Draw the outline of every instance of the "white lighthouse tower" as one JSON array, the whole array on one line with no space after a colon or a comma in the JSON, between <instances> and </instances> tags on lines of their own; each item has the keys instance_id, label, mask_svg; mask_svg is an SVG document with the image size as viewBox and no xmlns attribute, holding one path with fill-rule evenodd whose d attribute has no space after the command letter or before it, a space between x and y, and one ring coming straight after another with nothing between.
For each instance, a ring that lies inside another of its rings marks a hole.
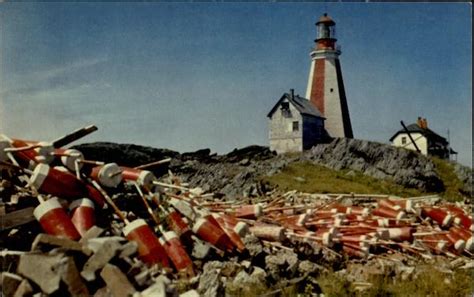
<instances>
[{"instance_id":1,"label":"white lighthouse tower","mask_svg":"<svg viewBox=\"0 0 474 297\"><path fill-rule=\"evenodd\" d=\"M309 53L312 59L307 88L306 96L318 109L325 118L325 129L331 137L340 137L353 138L353 134L346 97L339 58L341 52L339 47L336 47L335 22L325 13L316 24L317 30L316 47Z\"/></svg>"}]
</instances>

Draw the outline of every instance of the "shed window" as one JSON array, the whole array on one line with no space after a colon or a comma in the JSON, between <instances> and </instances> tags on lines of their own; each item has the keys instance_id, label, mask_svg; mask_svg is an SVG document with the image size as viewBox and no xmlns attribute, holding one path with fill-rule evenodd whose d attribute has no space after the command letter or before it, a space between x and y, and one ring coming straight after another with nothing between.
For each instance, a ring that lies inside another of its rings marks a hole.
<instances>
[{"instance_id":1,"label":"shed window","mask_svg":"<svg viewBox=\"0 0 474 297\"><path fill-rule=\"evenodd\" d=\"M299 131L299 123L298 121L294 121L292 124L292 131Z\"/></svg>"}]
</instances>

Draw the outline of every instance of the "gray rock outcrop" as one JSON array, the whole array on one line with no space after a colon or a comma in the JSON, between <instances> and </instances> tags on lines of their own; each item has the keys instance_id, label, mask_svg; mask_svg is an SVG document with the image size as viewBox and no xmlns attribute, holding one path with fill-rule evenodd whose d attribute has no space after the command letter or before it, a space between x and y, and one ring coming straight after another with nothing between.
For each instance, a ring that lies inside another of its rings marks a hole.
<instances>
[{"instance_id":1,"label":"gray rock outcrop","mask_svg":"<svg viewBox=\"0 0 474 297\"><path fill-rule=\"evenodd\" d=\"M444 190L444 186L442 181L436 172L434 163L428 158L416 152L379 143L356 139L340 138L336 138L331 143L318 145L304 154L303 158L316 164L323 165L332 169L338 170L347 169L359 171L366 175L381 179L391 179L396 183L405 187L416 188L426 191L433 192L440 192Z\"/></svg>"}]
</instances>

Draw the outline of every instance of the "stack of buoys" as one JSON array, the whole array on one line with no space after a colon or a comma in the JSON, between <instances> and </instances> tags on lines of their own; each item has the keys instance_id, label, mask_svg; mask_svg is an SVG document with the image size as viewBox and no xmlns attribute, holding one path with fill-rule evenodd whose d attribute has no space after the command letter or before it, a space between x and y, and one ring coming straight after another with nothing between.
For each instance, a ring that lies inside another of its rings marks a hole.
<instances>
[{"instance_id":1,"label":"stack of buoys","mask_svg":"<svg viewBox=\"0 0 474 297\"><path fill-rule=\"evenodd\" d=\"M444 251L448 251L459 254L466 250L471 253L474 252L474 245L472 231L474 228L472 216L469 216L464 210L454 205L448 204L441 207L425 206L421 208L421 215L426 218L428 218L437 224L438 226L446 231L440 230L438 234L424 236L419 239L424 245L429 247L436 252Z\"/></svg>"}]
</instances>

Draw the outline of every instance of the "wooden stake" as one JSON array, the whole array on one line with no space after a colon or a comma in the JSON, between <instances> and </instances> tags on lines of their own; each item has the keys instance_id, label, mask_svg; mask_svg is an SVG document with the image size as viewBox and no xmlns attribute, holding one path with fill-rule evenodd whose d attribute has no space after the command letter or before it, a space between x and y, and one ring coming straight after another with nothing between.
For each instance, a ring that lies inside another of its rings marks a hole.
<instances>
[{"instance_id":1,"label":"wooden stake","mask_svg":"<svg viewBox=\"0 0 474 297\"><path fill-rule=\"evenodd\" d=\"M93 132L98 130L98 128L94 125L90 125L76 130L68 134L57 139L52 142L54 148L58 148L62 147L79 139Z\"/></svg>"},{"instance_id":2,"label":"wooden stake","mask_svg":"<svg viewBox=\"0 0 474 297\"><path fill-rule=\"evenodd\" d=\"M128 220L117 206L113 201L103 189L96 181L89 179L89 183L90 181L94 187L102 194L108 203L114 210L114 211L119 217L119 218L127 224L129 224L129 222Z\"/></svg>"},{"instance_id":3,"label":"wooden stake","mask_svg":"<svg viewBox=\"0 0 474 297\"><path fill-rule=\"evenodd\" d=\"M98 161L88 160L78 160L76 161L82 163L87 164L96 165L100 166L105 165L105 162Z\"/></svg>"},{"instance_id":4,"label":"wooden stake","mask_svg":"<svg viewBox=\"0 0 474 297\"><path fill-rule=\"evenodd\" d=\"M140 188L140 186L135 182L133 182L133 184L137 190L139 194L142 199L142 201L147 209L148 212L156 224L159 225L160 223L159 219L158 219L153 211L150 206L145 196Z\"/></svg>"},{"instance_id":5,"label":"wooden stake","mask_svg":"<svg viewBox=\"0 0 474 297\"><path fill-rule=\"evenodd\" d=\"M153 181L153 184L164 187L169 188L176 189L184 191L189 191L189 189L184 187L171 184L168 184L156 181Z\"/></svg>"},{"instance_id":6,"label":"wooden stake","mask_svg":"<svg viewBox=\"0 0 474 297\"><path fill-rule=\"evenodd\" d=\"M28 169L26 169L16 164L12 164L7 162L0 161L0 166L4 166L18 171L22 171L30 175L34 174L33 173L33 171Z\"/></svg>"},{"instance_id":7,"label":"wooden stake","mask_svg":"<svg viewBox=\"0 0 474 297\"><path fill-rule=\"evenodd\" d=\"M35 149L41 147L41 145L35 144L37 145L32 145L20 147L16 147L4 148L4 151L7 152L20 152Z\"/></svg>"},{"instance_id":8,"label":"wooden stake","mask_svg":"<svg viewBox=\"0 0 474 297\"><path fill-rule=\"evenodd\" d=\"M171 158L167 158L162 160L152 162L150 163L144 164L133 168L136 169L143 169L148 168L154 166L163 164L168 163L172 160Z\"/></svg>"}]
</instances>

